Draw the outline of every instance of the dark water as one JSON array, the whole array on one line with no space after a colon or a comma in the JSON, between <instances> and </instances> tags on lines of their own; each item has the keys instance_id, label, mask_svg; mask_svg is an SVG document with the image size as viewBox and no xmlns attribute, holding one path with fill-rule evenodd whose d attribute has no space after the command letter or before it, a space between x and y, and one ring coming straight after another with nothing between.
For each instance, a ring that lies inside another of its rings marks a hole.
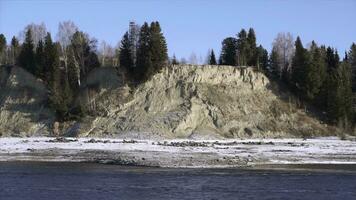
<instances>
[{"instance_id":1,"label":"dark water","mask_svg":"<svg viewBox=\"0 0 356 200\"><path fill-rule=\"evenodd\" d=\"M249 170L226 169L222 170L174 169L142 168L116 166L110 165L67 163L11 163L0 163L0 200L15 199L54 200L58 199L73 200L83 199L87 200L122 199L130 199L134 200L141 199L153 200L158 199L219 199L223 200L232 199L325 199L356 199L356 173L343 171L321 171Z\"/></svg>"}]
</instances>

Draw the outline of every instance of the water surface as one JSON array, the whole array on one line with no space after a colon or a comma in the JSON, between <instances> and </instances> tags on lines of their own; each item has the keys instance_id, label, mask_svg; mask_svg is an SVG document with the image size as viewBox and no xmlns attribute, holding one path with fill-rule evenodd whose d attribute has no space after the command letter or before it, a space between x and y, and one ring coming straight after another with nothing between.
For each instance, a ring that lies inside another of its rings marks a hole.
<instances>
[{"instance_id":1,"label":"water surface","mask_svg":"<svg viewBox=\"0 0 356 200\"><path fill-rule=\"evenodd\" d=\"M94 200L117 199L149 200L160 199L198 199L218 200L239 199L332 199L356 199L356 171L330 170L319 171L311 170L252 170L230 169L171 169L128 167L108 165L81 163L50 163L28 162L0 162L0 200L33 199L37 200L76 199Z\"/></svg>"}]
</instances>

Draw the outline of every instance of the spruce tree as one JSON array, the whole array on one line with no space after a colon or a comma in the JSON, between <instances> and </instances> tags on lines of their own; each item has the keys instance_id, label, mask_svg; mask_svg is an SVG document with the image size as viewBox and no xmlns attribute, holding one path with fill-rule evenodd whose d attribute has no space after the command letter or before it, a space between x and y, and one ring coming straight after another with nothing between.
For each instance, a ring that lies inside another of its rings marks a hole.
<instances>
[{"instance_id":1,"label":"spruce tree","mask_svg":"<svg viewBox=\"0 0 356 200\"><path fill-rule=\"evenodd\" d=\"M7 44L5 36L2 34L0 34L0 65L5 64L6 62L6 48Z\"/></svg>"},{"instance_id":2,"label":"spruce tree","mask_svg":"<svg viewBox=\"0 0 356 200\"><path fill-rule=\"evenodd\" d=\"M167 63L168 59L167 46L166 41L161 30L160 24L156 21L157 22L152 22L150 28L150 42L151 60L153 69L153 73L155 73L161 70Z\"/></svg>"},{"instance_id":3,"label":"spruce tree","mask_svg":"<svg viewBox=\"0 0 356 200\"><path fill-rule=\"evenodd\" d=\"M123 37L121 41L120 48L120 53L119 57L120 63L120 67L122 67L126 72L128 76L128 77L132 78L133 76L134 69L132 57L130 39L129 41L129 36L128 32L126 32Z\"/></svg>"},{"instance_id":4,"label":"spruce tree","mask_svg":"<svg viewBox=\"0 0 356 200\"><path fill-rule=\"evenodd\" d=\"M356 45L354 42L351 46L350 50L348 53L348 62L350 63L351 67L352 75L351 80L352 78L352 83L353 101L353 113L354 111L353 118L353 122L356 127Z\"/></svg>"},{"instance_id":5,"label":"spruce tree","mask_svg":"<svg viewBox=\"0 0 356 200\"><path fill-rule=\"evenodd\" d=\"M176 57L174 53L172 59L171 64L174 65L179 65L179 62Z\"/></svg>"},{"instance_id":6,"label":"spruce tree","mask_svg":"<svg viewBox=\"0 0 356 200\"><path fill-rule=\"evenodd\" d=\"M327 111L329 119L332 123L337 124L343 124L343 128L347 126L346 124L351 121L352 115L352 101L351 78L351 68L349 63L345 61L338 65L337 69L332 70L329 76L327 103Z\"/></svg>"},{"instance_id":7,"label":"spruce tree","mask_svg":"<svg viewBox=\"0 0 356 200\"><path fill-rule=\"evenodd\" d=\"M135 77L136 81L140 82L148 78L152 73L153 75L152 59L150 45L151 44L150 39L150 28L146 21L141 28L140 33L138 44L137 57L137 66L135 69Z\"/></svg>"},{"instance_id":8,"label":"spruce tree","mask_svg":"<svg viewBox=\"0 0 356 200\"><path fill-rule=\"evenodd\" d=\"M255 66L257 65L258 55L256 43L256 37L255 32L253 28L250 28L248 32L247 39L247 52L246 50L247 64L249 66Z\"/></svg>"},{"instance_id":9,"label":"spruce tree","mask_svg":"<svg viewBox=\"0 0 356 200\"><path fill-rule=\"evenodd\" d=\"M329 46L326 50L326 52L325 59L326 57L327 70L328 74L330 74L337 69L338 69L339 63L339 56L337 52L337 51L330 47Z\"/></svg>"},{"instance_id":10,"label":"spruce tree","mask_svg":"<svg viewBox=\"0 0 356 200\"><path fill-rule=\"evenodd\" d=\"M352 72L350 63L346 60L345 60L341 63L339 71L340 77L342 94L341 98L343 99L342 110L342 114L341 121L343 124L343 128L347 128L351 127L349 125L353 120L352 121L353 116L352 107L353 103L352 86Z\"/></svg>"},{"instance_id":11,"label":"spruce tree","mask_svg":"<svg viewBox=\"0 0 356 200\"><path fill-rule=\"evenodd\" d=\"M15 36L14 35L11 41L11 49L10 47L11 53L11 58L10 60L11 64L15 65L17 61L20 51L20 47L19 42Z\"/></svg>"},{"instance_id":12,"label":"spruce tree","mask_svg":"<svg viewBox=\"0 0 356 200\"><path fill-rule=\"evenodd\" d=\"M312 41L312 43L310 51L310 63L306 63L305 68L305 78L304 76L305 84L305 89L306 95L305 93L306 100L310 101L314 101L315 97L319 94L326 75L326 66L320 50L314 41Z\"/></svg>"},{"instance_id":13,"label":"spruce tree","mask_svg":"<svg viewBox=\"0 0 356 200\"><path fill-rule=\"evenodd\" d=\"M36 71L35 55L34 50L34 44L32 38L32 34L30 29L28 29L26 33L25 40L22 46L20 54L18 58L18 64L29 72L35 75Z\"/></svg>"},{"instance_id":14,"label":"spruce tree","mask_svg":"<svg viewBox=\"0 0 356 200\"><path fill-rule=\"evenodd\" d=\"M271 77L278 78L279 78L278 61L278 54L276 50L274 49L272 49L269 59L269 72L271 76Z\"/></svg>"},{"instance_id":15,"label":"spruce tree","mask_svg":"<svg viewBox=\"0 0 356 200\"><path fill-rule=\"evenodd\" d=\"M225 38L222 43L222 48L219 60L219 64L222 65L228 65L235 66L236 64L236 46L237 42L235 38L229 37L227 38Z\"/></svg>"},{"instance_id":16,"label":"spruce tree","mask_svg":"<svg viewBox=\"0 0 356 200\"><path fill-rule=\"evenodd\" d=\"M249 54L249 43L247 39L247 34L245 30L246 29L242 29L238 34L237 45L237 65L240 66L245 66L248 64Z\"/></svg>"},{"instance_id":17,"label":"spruce tree","mask_svg":"<svg viewBox=\"0 0 356 200\"><path fill-rule=\"evenodd\" d=\"M68 80L64 70L63 69L60 62L59 57L60 46L59 43L53 43L55 44L51 44L51 53L47 56L49 56L52 63L51 64L51 70L52 68L51 74L52 78L51 79L50 92L51 90L50 101L50 106L55 110L57 118L57 120L61 121L65 120L69 113L70 104L72 100L72 94L70 89Z\"/></svg>"},{"instance_id":18,"label":"spruce tree","mask_svg":"<svg viewBox=\"0 0 356 200\"><path fill-rule=\"evenodd\" d=\"M319 93L316 97L314 101L314 105L315 105L321 110L326 111L327 107L327 100L328 92L329 82L328 65L326 61L327 61L327 48L323 45L321 45L319 49L318 49L322 58L323 67L322 70L325 73L321 74L321 78L323 78L323 80Z\"/></svg>"},{"instance_id":19,"label":"spruce tree","mask_svg":"<svg viewBox=\"0 0 356 200\"><path fill-rule=\"evenodd\" d=\"M356 45L354 42L351 46L350 50L348 54L348 60L351 66L352 70L352 80L353 92L356 92Z\"/></svg>"},{"instance_id":20,"label":"spruce tree","mask_svg":"<svg viewBox=\"0 0 356 200\"><path fill-rule=\"evenodd\" d=\"M57 54L56 54L54 45L52 41L51 34L48 32L44 40L45 40L44 49L44 61L43 59L44 64L43 73L45 78L44 79L45 82L51 87L52 87L52 83L53 85L55 67L54 67L57 57L56 59Z\"/></svg>"},{"instance_id":21,"label":"spruce tree","mask_svg":"<svg viewBox=\"0 0 356 200\"><path fill-rule=\"evenodd\" d=\"M307 94L306 83L306 69L310 63L309 64L309 59L307 50L304 48L299 36L298 36L295 42L295 54L292 60L292 84L291 84L293 91L294 91L300 96L305 98Z\"/></svg>"},{"instance_id":22,"label":"spruce tree","mask_svg":"<svg viewBox=\"0 0 356 200\"><path fill-rule=\"evenodd\" d=\"M36 63L36 76L41 78L42 80L44 77L44 70L45 64L44 59L45 61L44 50L44 45L42 40L40 40L37 46L36 51L35 57Z\"/></svg>"},{"instance_id":23,"label":"spruce tree","mask_svg":"<svg viewBox=\"0 0 356 200\"><path fill-rule=\"evenodd\" d=\"M67 56L68 58L67 63L68 73L67 75L68 79L68 83L71 89L71 90L76 91L79 89L80 83L80 67L75 57L73 49L69 47L67 51L68 55Z\"/></svg>"},{"instance_id":24,"label":"spruce tree","mask_svg":"<svg viewBox=\"0 0 356 200\"><path fill-rule=\"evenodd\" d=\"M256 50L256 58L257 56L256 64L259 71L267 72L268 68L268 59L269 61L268 55L268 51L266 49L265 50L261 44Z\"/></svg>"},{"instance_id":25,"label":"spruce tree","mask_svg":"<svg viewBox=\"0 0 356 200\"><path fill-rule=\"evenodd\" d=\"M217 64L214 52L214 50L211 50L211 52L209 58L209 65L216 65Z\"/></svg>"}]
</instances>

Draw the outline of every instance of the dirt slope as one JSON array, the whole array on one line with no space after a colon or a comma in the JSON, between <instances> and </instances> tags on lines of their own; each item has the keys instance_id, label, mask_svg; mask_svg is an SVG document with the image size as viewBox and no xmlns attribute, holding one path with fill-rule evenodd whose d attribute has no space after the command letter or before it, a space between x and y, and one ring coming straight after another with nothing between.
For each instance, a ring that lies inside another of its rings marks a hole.
<instances>
[{"instance_id":1,"label":"dirt slope","mask_svg":"<svg viewBox=\"0 0 356 200\"><path fill-rule=\"evenodd\" d=\"M224 66L199 66L187 65L185 66L172 66L155 75L152 79L141 85L135 90L130 92L129 88L124 86L111 90L98 93L91 101L95 101L95 109L100 113L100 117L88 117L80 123L76 123L76 132L66 132L70 135L128 137L143 138L235 138L258 137L284 137L314 135L325 135L330 134L325 127L316 120L308 116L301 110L296 109L294 105L280 99L280 95L272 90L268 78L261 73L256 72L251 68Z\"/></svg>"},{"instance_id":2,"label":"dirt slope","mask_svg":"<svg viewBox=\"0 0 356 200\"><path fill-rule=\"evenodd\" d=\"M17 67L0 67L0 136L23 136L46 135L50 133L49 128L53 122L54 118L54 114L45 106L47 101L47 90L43 83L39 80L37 80L30 74L21 68Z\"/></svg>"}]
</instances>

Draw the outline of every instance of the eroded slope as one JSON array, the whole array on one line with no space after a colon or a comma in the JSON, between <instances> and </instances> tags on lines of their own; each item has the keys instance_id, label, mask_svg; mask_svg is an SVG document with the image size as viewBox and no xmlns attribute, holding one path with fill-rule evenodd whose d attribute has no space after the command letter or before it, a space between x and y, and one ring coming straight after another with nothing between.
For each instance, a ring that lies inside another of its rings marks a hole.
<instances>
[{"instance_id":1,"label":"eroded slope","mask_svg":"<svg viewBox=\"0 0 356 200\"><path fill-rule=\"evenodd\" d=\"M303 111L296 109L294 105L281 100L278 95L271 89L268 78L250 68L226 66L188 66L173 66L166 68L160 73L156 74L152 79L141 85L130 95L127 87L121 87L103 95L98 95L95 99L113 99L100 104L99 105L107 110L105 114L99 117L89 118L82 121L80 135L85 136L108 136L150 138L225 138L248 137L274 137L314 135L323 135L328 134L327 129L316 120L306 115ZM119 101L113 100L120 97Z\"/></svg>"}]
</instances>

